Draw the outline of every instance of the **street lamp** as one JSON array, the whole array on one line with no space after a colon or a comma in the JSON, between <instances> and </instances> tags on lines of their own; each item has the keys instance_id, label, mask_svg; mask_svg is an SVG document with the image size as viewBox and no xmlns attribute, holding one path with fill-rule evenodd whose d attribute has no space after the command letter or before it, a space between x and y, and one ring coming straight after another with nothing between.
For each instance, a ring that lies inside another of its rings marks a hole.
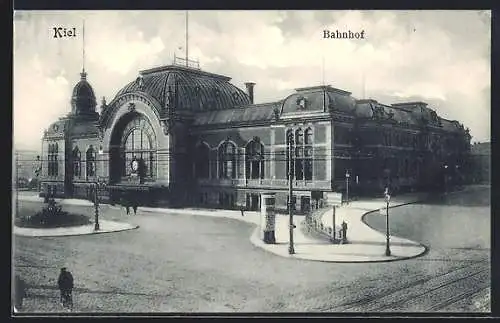
<instances>
[{"instance_id":1,"label":"street lamp","mask_svg":"<svg viewBox=\"0 0 500 323\"><path fill-rule=\"evenodd\" d=\"M98 231L100 230L99 217L99 198L98 189L105 186L107 184L99 177L97 177L97 181L96 181L92 183L94 187L94 197L95 217L95 222L94 231ZM103 154L103 150L102 146L100 146L98 152L99 156Z\"/></svg>"},{"instance_id":2,"label":"street lamp","mask_svg":"<svg viewBox=\"0 0 500 323\"><path fill-rule=\"evenodd\" d=\"M294 246L293 232L294 228L293 219L293 160L293 144L294 140L293 136L293 132L290 132L288 137L289 149L289 168L288 176L289 184L289 199L288 203L289 215L289 247L288 251L290 255L295 253Z\"/></svg>"},{"instance_id":3,"label":"street lamp","mask_svg":"<svg viewBox=\"0 0 500 323\"><path fill-rule=\"evenodd\" d=\"M99 178L96 180L98 181L92 182L94 190L94 197L95 217L95 222L94 231L98 231L100 230L99 217L99 200L98 189L104 187L105 187L106 183Z\"/></svg>"},{"instance_id":4,"label":"street lamp","mask_svg":"<svg viewBox=\"0 0 500 323\"><path fill-rule=\"evenodd\" d=\"M20 165L19 162L19 153L20 152L16 151L15 163L16 175L15 181L16 199L16 217L18 216L19 212L19 201L18 197L19 193L19 169Z\"/></svg>"},{"instance_id":5,"label":"street lamp","mask_svg":"<svg viewBox=\"0 0 500 323\"><path fill-rule=\"evenodd\" d=\"M386 248L385 255L387 256L391 256L390 243L389 223L389 209L390 197L389 190L390 189L386 188L384 194L385 194L386 208Z\"/></svg>"},{"instance_id":6,"label":"street lamp","mask_svg":"<svg viewBox=\"0 0 500 323\"><path fill-rule=\"evenodd\" d=\"M348 170L346 170L346 175L345 173L346 181L346 204L349 204L349 182L350 174Z\"/></svg>"}]
</instances>

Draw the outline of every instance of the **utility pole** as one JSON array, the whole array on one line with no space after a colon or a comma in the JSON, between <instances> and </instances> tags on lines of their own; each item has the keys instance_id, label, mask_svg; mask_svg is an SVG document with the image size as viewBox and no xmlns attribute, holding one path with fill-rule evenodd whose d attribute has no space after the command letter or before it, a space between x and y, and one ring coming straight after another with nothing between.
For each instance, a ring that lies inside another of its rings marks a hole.
<instances>
[{"instance_id":1,"label":"utility pole","mask_svg":"<svg viewBox=\"0 0 500 323\"><path fill-rule=\"evenodd\" d=\"M346 205L350 204L349 203L349 181L350 175L349 170L346 170L346 175L345 173L346 181Z\"/></svg>"},{"instance_id":2,"label":"utility pole","mask_svg":"<svg viewBox=\"0 0 500 323\"><path fill-rule=\"evenodd\" d=\"M294 247L293 232L294 228L293 219L293 164L292 160L293 156L293 132L290 132L288 140L289 144L289 170L288 174L289 184L289 201L288 205L289 211L289 251L288 249L290 255L295 253Z\"/></svg>"},{"instance_id":3,"label":"utility pole","mask_svg":"<svg viewBox=\"0 0 500 323\"><path fill-rule=\"evenodd\" d=\"M333 205L332 217L332 237L333 243L335 243L336 235L335 231L336 219L336 205Z\"/></svg>"},{"instance_id":4,"label":"utility pole","mask_svg":"<svg viewBox=\"0 0 500 323\"><path fill-rule=\"evenodd\" d=\"M95 224L94 231L98 231L100 230L99 219L99 213L98 194L98 186L99 186L97 182L95 182L94 185L94 197L95 215Z\"/></svg>"},{"instance_id":5,"label":"utility pole","mask_svg":"<svg viewBox=\"0 0 500 323\"><path fill-rule=\"evenodd\" d=\"M391 256L390 244L389 217L389 207L390 197L388 188L387 187L385 191L386 209L386 248L385 255L387 256Z\"/></svg>"},{"instance_id":6,"label":"utility pole","mask_svg":"<svg viewBox=\"0 0 500 323\"><path fill-rule=\"evenodd\" d=\"M19 201L18 197L19 187L19 153L20 152L16 151L15 165L16 169L15 187L16 193L16 217L18 216L19 212Z\"/></svg>"}]
</instances>

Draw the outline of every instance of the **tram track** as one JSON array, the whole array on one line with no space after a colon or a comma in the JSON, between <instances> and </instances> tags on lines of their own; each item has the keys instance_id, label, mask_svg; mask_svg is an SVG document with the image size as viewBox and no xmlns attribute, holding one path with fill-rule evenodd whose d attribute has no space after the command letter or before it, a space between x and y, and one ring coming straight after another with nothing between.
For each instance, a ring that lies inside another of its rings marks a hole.
<instances>
[{"instance_id":1,"label":"tram track","mask_svg":"<svg viewBox=\"0 0 500 323\"><path fill-rule=\"evenodd\" d=\"M436 275L426 275L426 276L389 289L383 292L340 304L316 309L320 311L348 312L352 311L354 312L361 311L365 312L372 311L377 311L389 309L397 304L403 304L405 300L409 301L413 298L404 295L413 289L426 284L432 284L441 279L445 278L445 281L438 283L438 286L434 286L430 289L438 290L451 284L457 281L465 280L480 274L489 270L489 262L486 266L482 263L487 263L487 259L473 264L468 263L452 270ZM458 274L460 275L465 273L465 276L455 280L446 280L446 277ZM393 302L392 299L397 297L404 297L397 300L399 301ZM419 292L423 295L428 292ZM389 300L391 303L384 303ZM412 295L417 298L419 296Z\"/></svg>"},{"instance_id":2,"label":"tram track","mask_svg":"<svg viewBox=\"0 0 500 323\"><path fill-rule=\"evenodd\" d=\"M408 296L401 298L394 302L388 303L382 306L368 309L370 311L377 312L388 311L386 310L396 311L403 307L408 306L408 304L415 303L415 301L423 297L429 298L430 294L437 292L440 290L448 288L461 282L467 280L471 280L476 277L486 272L489 272L489 268L485 268L455 279L443 282L434 287L425 290L416 294L410 292ZM432 311L440 307L436 305L424 309L425 312ZM444 304L447 300L441 302ZM490 285L488 283L486 287ZM471 294L479 292L477 291Z\"/></svg>"},{"instance_id":3,"label":"tram track","mask_svg":"<svg viewBox=\"0 0 500 323\"><path fill-rule=\"evenodd\" d=\"M450 298L442 301L430 307L425 310L427 312L432 312L440 310L445 308L464 299L465 299L474 295L491 286L491 284L487 283L483 283L485 284L480 284L479 287L469 291L466 291Z\"/></svg>"}]
</instances>

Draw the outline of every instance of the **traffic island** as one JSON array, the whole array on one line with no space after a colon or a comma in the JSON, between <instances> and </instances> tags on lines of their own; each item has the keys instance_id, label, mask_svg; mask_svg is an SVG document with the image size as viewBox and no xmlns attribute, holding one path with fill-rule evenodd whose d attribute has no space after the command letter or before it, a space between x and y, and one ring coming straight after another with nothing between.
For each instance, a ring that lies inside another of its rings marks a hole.
<instances>
[{"instance_id":1,"label":"traffic island","mask_svg":"<svg viewBox=\"0 0 500 323\"><path fill-rule=\"evenodd\" d=\"M67 212L62 209L62 206L53 199L49 199L45 205L41 210L19 209L16 211L14 222L17 227L33 229L46 229L61 228L79 226L90 224L91 220L87 216L80 214Z\"/></svg>"},{"instance_id":2,"label":"traffic island","mask_svg":"<svg viewBox=\"0 0 500 323\"><path fill-rule=\"evenodd\" d=\"M69 227L44 229L36 228L25 228L14 226L13 233L18 236L37 237L51 237L74 236L117 232L136 229L140 226L122 222L99 220L100 230L95 230L95 225L92 223L85 225Z\"/></svg>"},{"instance_id":3,"label":"traffic island","mask_svg":"<svg viewBox=\"0 0 500 323\"><path fill-rule=\"evenodd\" d=\"M288 237L287 233L288 225L287 216L277 216L276 221L276 244L265 244L259 237L259 231L255 230L250 240L255 246L282 257L304 260L325 262L342 263L383 262L402 260L418 257L426 253L427 249L424 245L408 240L396 237L392 237L391 248L392 252L390 256L385 256L385 249L384 236L380 234L380 238L356 239L361 237L354 235L354 239L350 238L346 244L333 244L329 241L325 239L319 240L300 233L295 235L295 254L291 255L288 252ZM303 221L298 221L299 228L298 232L302 232ZM372 229L366 226L370 232Z\"/></svg>"}]
</instances>

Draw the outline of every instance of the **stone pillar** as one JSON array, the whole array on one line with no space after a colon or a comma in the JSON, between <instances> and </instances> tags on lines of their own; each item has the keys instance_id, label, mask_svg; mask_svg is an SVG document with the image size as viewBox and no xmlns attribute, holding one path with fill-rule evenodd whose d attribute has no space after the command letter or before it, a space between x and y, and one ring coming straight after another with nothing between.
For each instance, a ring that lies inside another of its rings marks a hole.
<instances>
[{"instance_id":1,"label":"stone pillar","mask_svg":"<svg viewBox=\"0 0 500 323\"><path fill-rule=\"evenodd\" d=\"M268 244L272 244L276 243L275 234L275 193L261 193L261 224L262 238L264 242Z\"/></svg>"}]
</instances>

